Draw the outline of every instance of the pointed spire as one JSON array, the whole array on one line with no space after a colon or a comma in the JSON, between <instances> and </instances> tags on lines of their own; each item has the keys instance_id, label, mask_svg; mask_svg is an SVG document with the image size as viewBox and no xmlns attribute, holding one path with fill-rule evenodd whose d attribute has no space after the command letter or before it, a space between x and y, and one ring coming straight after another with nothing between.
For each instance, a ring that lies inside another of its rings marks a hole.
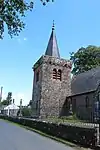
<instances>
[{"instance_id":1,"label":"pointed spire","mask_svg":"<svg viewBox=\"0 0 100 150\"><path fill-rule=\"evenodd\" d=\"M53 22L53 23L51 35L49 40L48 45L46 50L45 55L47 55L55 57L60 58L60 56L58 46L56 36L54 31L55 29L54 19Z\"/></svg>"}]
</instances>

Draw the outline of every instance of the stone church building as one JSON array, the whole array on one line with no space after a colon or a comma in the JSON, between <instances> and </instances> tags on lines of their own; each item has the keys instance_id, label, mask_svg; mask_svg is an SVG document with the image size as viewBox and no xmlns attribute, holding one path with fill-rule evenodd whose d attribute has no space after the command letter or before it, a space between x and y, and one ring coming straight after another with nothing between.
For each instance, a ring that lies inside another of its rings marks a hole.
<instances>
[{"instance_id":1,"label":"stone church building","mask_svg":"<svg viewBox=\"0 0 100 150\"><path fill-rule=\"evenodd\" d=\"M51 34L47 47L45 54L45 55L41 56L38 61L34 64L33 69L34 73L33 86L32 100L33 104L32 106L33 110L33 116L41 117L56 116L66 116L73 113L77 113L75 114L82 119L86 119L93 120L94 118L94 108L95 104L99 99L99 95L100 71L100 67L91 70L84 73L78 74L80 75L74 76L71 80L71 73L72 65L70 60L66 60L62 58L60 58L60 55L56 37L55 32L54 25L53 25Z\"/></svg>"}]
</instances>

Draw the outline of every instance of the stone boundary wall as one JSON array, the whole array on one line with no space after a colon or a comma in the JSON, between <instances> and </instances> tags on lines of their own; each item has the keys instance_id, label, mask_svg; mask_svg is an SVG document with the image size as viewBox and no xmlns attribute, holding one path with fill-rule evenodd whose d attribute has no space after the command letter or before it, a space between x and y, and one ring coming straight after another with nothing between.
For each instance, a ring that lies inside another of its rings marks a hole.
<instances>
[{"instance_id":1,"label":"stone boundary wall","mask_svg":"<svg viewBox=\"0 0 100 150\"><path fill-rule=\"evenodd\" d=\"M63 139L68 141L73 142L77 144L85 146L89 146L90 148L90 146L95 147L99 145L99 127L97 126L83 126L85 127L81 126L81 127L77 125L78 126L74 125L76 126L69 124L58 124L50 122L36 120L34 119L21 118L15 117L15 118L4 116L0 116L0 119L5 119L19 124L33 128L41 131L47 134Z\"/></svg>"}]
</instances>

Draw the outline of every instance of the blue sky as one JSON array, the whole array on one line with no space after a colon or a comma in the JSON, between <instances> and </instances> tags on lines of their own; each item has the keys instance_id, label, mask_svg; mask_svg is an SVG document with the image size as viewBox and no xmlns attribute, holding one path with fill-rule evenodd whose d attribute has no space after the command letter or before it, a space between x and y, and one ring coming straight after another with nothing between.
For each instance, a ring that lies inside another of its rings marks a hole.
<instances>
[{"instance_id":1,"label":"blue sky","mask_svg":"<svg viewBox=\"0 0 100 150\"><path fill-rule=\"evenodd\" d=\"M3 86L3 97L4 99L8 92L12 91L16 103L19 104L19 99L22 98L23 100L23 104L27 104L30 99L31 99L32 95L32 91L33 73L32 68L33 64L37 61L40 56L45 53L45 52L51 31L52 23L55 19L56 34L61 56L66 59L69 59L69 52L76 51L83 46L93 45L100 46L100 0L63 0L63 2L60 0L55 0L55 3L48 3L47 7L42 6L39 0L35 0L36 2L33 11L28 13L24 19L26 24L26 28L23 31L19 36L12 39L8 36L7 32L5 30L4 39L0 41L1 56L0 59L0 86Z\"/></svg>"}]
</instances>

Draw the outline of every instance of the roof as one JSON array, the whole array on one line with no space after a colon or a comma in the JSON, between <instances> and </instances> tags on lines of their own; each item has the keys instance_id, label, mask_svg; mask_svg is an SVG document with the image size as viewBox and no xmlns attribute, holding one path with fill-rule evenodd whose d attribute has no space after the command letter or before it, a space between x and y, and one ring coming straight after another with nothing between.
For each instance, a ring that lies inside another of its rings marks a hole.
<instances>
[{"instance_id":1,"label":"roof","mask_svg":"<svg viewBox=\"0 0 100 150\"><path fill-rule=\"evenodd\" d=\"M51 34L48 44L45 54L46 55L52 56L55 57L60 58L60 56L58 46L56 37L54 29L54 23L53 25Z\"/></svg>"},{"instance_id":2,"label":"roof","mask_svg":"<svg viewBox=\"0 0 100 150\"><path fill-rule=\"evenodd\" d=\"M77 95L83 93L94 91L95 91L100 83L100 67L98 67L93 69L92 69L88 71L75 76L72 78L71 87L72 95Z\"/></svg>"},{"instance_id":3,"label":"roof","mask_svg":"<svg viewBox=\"0 0 100 150\"><path fill-rule=\"evenodd\" d=\"M5 107L4 110L6 110L11 109L9 110L14 109L16 109L14 110L19 109L19 107L13 103L14 104L11 104Z\"/></svg>"}]
</instances>

